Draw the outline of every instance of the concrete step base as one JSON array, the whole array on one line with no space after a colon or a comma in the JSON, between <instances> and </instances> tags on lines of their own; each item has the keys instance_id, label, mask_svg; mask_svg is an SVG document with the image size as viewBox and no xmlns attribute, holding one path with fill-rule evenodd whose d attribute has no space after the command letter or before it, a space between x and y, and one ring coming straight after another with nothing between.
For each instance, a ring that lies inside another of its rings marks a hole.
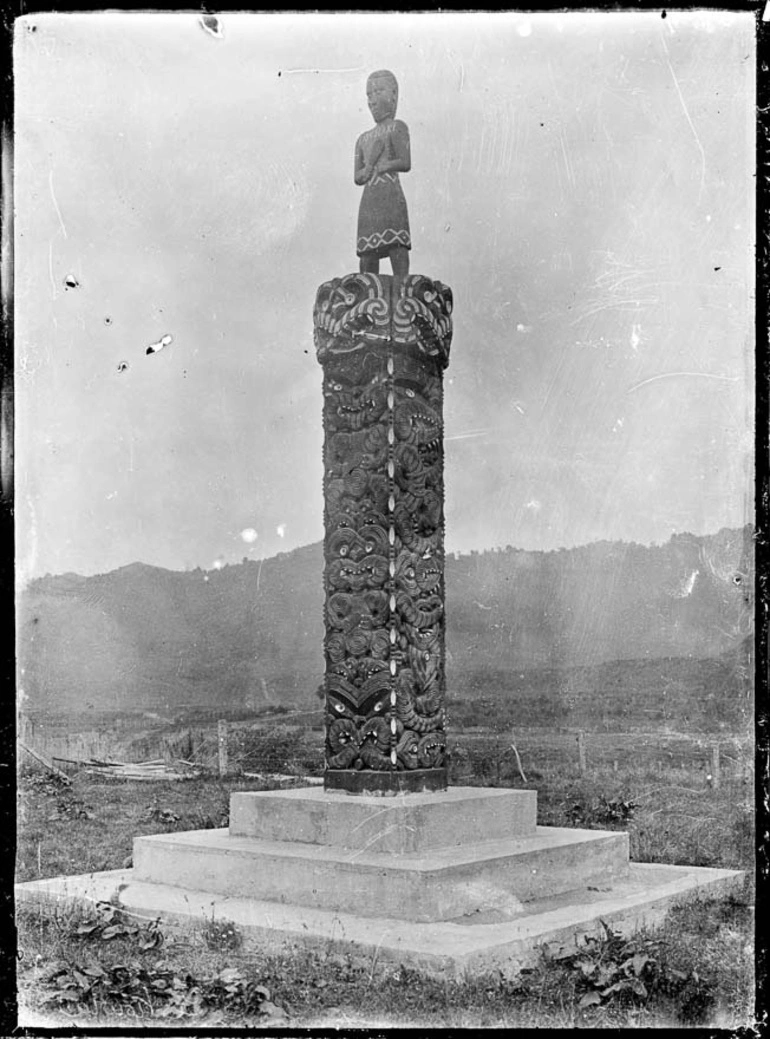
<instances>
[{"instance_id":1,"label":"concrete step base","mask_svg":"<svg viewBox=\"0 0 770 1039\"><path fill-rule=\"evenodd\" d=\"M137 838L134 843L134 880L173 885L220 895L292 904L362 916L425 922L456 919L479 911L496 910L510 918L521 914L529 901L591 886L608 887L624 877L628 870L628 835L623 832L537 827L534 836L481 842L400 855L294 841L232 836L226 829L152 835Z\"/></svg>"},{"instance_id":2,"label":"concrete step base","mask_svg":"<svg viewBox=\"0 0 770 1039\"><path fill-rule=\"evenodd\" d=\"M299 842L398 855L422 852L438 848L474 844L483 841L511 839L536 835L537 792L501 788L451 787L442 791L394 796L352 795L315 788L257 792L239 792L231 794L229 829L232 836Z\"/></svg>"},{"instance_id":3,"label":"concrete step base","mask_svg":"<svg viewBox=\"0 0 770 1039\"><path fill-rule=\"evenodd\" d=\"M659 925L671 905L704 894L725 894L740 887L744 875L737 871L651 864L632 864L624 877L603 890L582 890L533 901L514 920L492 910L475 914L453 922L417 922L385 917L369 917L302 906L215 894L211 892L137 880L132 869L44 880L17 885L16 901L92 902L114 898L128 911L146 920L160 918L167 930L203 928L213 919L233 921L249 944L270 951L288 952L305 949L346 954L371 968L382 962L401 963L434 975L458 977L495 970L510 978L535 961L544 944L550 951L578 947L586 936L601 934L601 921L627 935L642 927Z\"/></svg>"}]
</instances>

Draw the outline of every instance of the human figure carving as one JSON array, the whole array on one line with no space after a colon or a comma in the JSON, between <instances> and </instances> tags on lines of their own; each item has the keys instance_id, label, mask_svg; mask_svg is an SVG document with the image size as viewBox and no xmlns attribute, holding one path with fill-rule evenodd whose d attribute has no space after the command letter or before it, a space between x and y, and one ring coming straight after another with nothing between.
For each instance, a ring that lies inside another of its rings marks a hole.
<instances>
[{"instance_id":1,"label":"human figure carving","mask_svg":"<svg viewBox=\"0 0 770 1039\"><path fill-rule=\"evenodd\" d=\"M406 123L395 118L398 96L398 85L394 75L386 70L378 70L368 77L366 90L368 105L376 125L358 138L355 149L354 182L364 187L359 210L357 236L357 254L360 259L360 272L379 274L379 259L389 255L395 280L402 283L409 273L409 253L411 242L406 202L399 180L399 173L409 172L411 165L409 132Z\"/></svg>"}]
</instances>

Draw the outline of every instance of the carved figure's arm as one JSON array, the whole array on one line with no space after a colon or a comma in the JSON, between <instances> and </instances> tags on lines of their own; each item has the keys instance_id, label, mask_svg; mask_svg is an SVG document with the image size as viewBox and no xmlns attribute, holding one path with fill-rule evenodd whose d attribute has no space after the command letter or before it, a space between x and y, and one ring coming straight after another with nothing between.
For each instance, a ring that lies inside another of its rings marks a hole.
<instances>
[{"instance_id":1,"label":"carved figure's arm","mask_svg":"<svg viewBox=\"0 0 770 1039\"><path fill-rule=\"evenodd\" d=\"M410 139L407 125L398 119L390 136L394 158L379 160L376 165L376 171L380 173L395 172L409 172L411 168Z\"/></svg>"},{"instance_id":2,"label":"carved figure's arm","mask_svg":"<svg viewBox=\"0 0 770 1039\"><path fill-rule=\"evenodd\" d=\"M366 165L362 148L359 140L356 144L354 162L354 181L356 185L365 185L371 177L373 171L371 167Z\"/></svg>"}]
</instances>

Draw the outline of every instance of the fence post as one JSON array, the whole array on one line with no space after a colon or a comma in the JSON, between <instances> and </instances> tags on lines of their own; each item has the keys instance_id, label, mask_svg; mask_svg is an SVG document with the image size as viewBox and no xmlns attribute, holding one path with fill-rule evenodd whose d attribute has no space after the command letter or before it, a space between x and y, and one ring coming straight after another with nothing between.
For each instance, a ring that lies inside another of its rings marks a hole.
<instances>
[{"instance_id":1,"label":"fence post","mask_svg":"<svg viewBox=\"0 0 770 1039\"><path fill-rule=\"evenodd\" d=\"M227 723L227 721L223 719L218 720L218 764L220 777L227 775L228 765Z\"/></svg>"},{"instance_id":2,"label":"fence post","mask_svg":"<svg viewBox=\"0 0 770 1039\"><path fill-rule=\"evenodd\" d=\"M577 738L579 758L579 767L581 776L586 775L586 765L585 748L584 733L581 729L578 734Z\"/></svg>"},{"instance_id":3,"label":"fence post","mask_svg":"<svg viewBox=\"0 0 770 1039\"><path fill-rule=\"evenodd\" d=\"M720 748L719 743L715 743L712 749L712 766L711 770L712 780L712 789L718 789L720 785Z\"/></svg>"}]
</instances>

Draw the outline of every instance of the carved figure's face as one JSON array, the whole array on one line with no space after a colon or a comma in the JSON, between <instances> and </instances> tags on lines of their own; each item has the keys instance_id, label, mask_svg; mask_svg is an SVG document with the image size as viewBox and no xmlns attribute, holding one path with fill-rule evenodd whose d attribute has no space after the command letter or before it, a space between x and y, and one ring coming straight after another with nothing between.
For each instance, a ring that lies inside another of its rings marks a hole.
<instances>
[{"instance_id":1,"label":"carved figure's face","mask_svg":"<svg viewBox=\"0 0 770 1039\"><path fill-rule=\"evenodd\" d=\"M366 90L369 109L376 123L381 122L385 119L394 115L396 110L397 94L394 84L389 78L383 77L369 78Z\"/></svg>"}]
</instances>

